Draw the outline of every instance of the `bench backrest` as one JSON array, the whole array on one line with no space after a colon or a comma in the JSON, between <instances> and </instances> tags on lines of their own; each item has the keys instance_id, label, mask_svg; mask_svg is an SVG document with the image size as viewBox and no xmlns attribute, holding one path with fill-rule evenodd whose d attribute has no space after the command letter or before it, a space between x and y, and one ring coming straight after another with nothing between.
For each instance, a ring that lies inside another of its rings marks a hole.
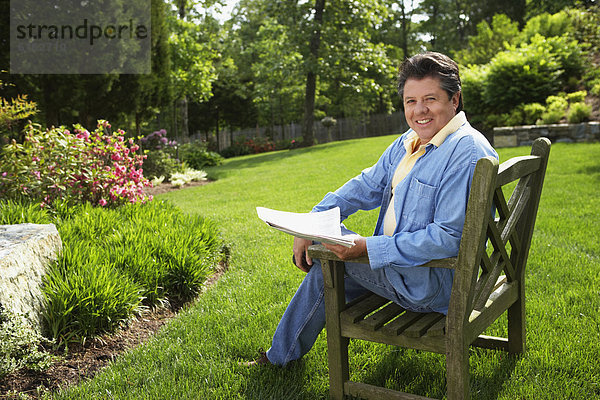
<instances>
[{"instance_id":1,"label":"bench backrest","mask_svg":"<svg viewBox=\"0 0 600 400\"><path fill-rule=\"evenodd\" d=\"M497 286L498 278L505 273L507 282L518 281L522 284L549 154L550 140L541 137L534 142L530 156L515 157L499 165L496 159L489 157L479 160L475 170L470 193L464 228L457 260L452 295L449 308L448 330L464 328L473 314L481 311Z\"/></svg>"}]
</instances>

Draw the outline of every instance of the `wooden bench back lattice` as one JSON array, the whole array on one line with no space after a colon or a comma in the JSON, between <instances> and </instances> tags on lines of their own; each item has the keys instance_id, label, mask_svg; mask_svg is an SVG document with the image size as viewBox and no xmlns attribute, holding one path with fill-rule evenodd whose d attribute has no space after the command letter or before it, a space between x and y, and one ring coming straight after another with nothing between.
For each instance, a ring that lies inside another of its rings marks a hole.
<instances>
[{"instance_id":1,"label":"wooden bench back lattice","mask_svg":"<svg viewBox=\"0 0 600 400\"><path fill-rule=\"evenodd\" d=\"M446 362L447 397L451 400L461 400L470 398L469 379L469 345L504 350L510 353L522 353L525 349L525 270L550 149L550 141L541 137L533 143L531 155L513 158L499 165L496 159L489 157L479 160L474 173L458 257L431 261L422 267L453 268L455 272L448 314L411 312L376 294L368 294L349 303L344 302L344 263L321 245L310 246L309 256L321 260L324 275L330 384L331 398L340 399L348 395L360 398L401 399L425 399L422 397L349 380L348 345L350 338L359 339L445 354ZM486 336L481 333L506 311L508 316L508 338ZM367 257L351 261L369 263Z\"/></svg>"}]
</instances>

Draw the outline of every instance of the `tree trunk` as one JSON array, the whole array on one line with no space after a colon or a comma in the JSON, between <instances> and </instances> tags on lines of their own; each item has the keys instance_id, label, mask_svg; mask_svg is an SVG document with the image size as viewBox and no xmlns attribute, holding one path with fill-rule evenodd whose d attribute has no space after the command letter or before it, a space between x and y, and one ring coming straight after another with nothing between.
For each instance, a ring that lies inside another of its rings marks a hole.
<instances>
[{"instance_id":1,"label":"tree trunk","mask_svg":"<svg viewBox=\"0 0 600 400\"><path fill-rule=\"evenodd\" d=\"M188 115L188 101L187 96L183 96L183 97L180 101L181 123L181 134L185 141L189 136Z\"/></svg>"},{"instance_id":2,"label":"tree trunk","mask_svg":"<svg viewBox=\"0 0 600 400\"><path fill-rule=\"evenodd\" d=\"M136 136L139 137L141 136L141 113L138 111L136 111L135 116L135 124Z\"/></svg>"},{"instance_id":3,"label":"tree trunk","mask_svg":"<svg viewBox=\"0 0 600 400\"><path fill-rule=\"evenodd\" d=\"M307 68L307 73L305 97L305 106L303 124L303 145L310 146L314 144L314 133L313 129L314 117L314 111L318 65L318 53L320 45L321 35L321 29L325 0L315 0L315 9L314 23L309 46L310 56L309 62Z\"/></svg>"}]
</instances>

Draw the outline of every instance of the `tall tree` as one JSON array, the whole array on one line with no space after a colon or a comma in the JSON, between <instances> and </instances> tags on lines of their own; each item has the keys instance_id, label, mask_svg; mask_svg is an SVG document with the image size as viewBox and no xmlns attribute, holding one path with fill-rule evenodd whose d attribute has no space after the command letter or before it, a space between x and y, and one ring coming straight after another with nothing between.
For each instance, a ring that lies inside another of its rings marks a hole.
<instances>
[{"instance_id":1,"label":"tall tree","mask_svg":"<svg viewBox=\"0 0 600 400\"><path fill-rule=\"evenodd\" d=\"M321 41L321 33L323 18L323 13L325 5L325 0L315 0L314 11L314 15L312 23L310 35L309 52L308 58L305 63L306 73L306 80L305 99L303 125L303 144L311 146L314 142L314 134L313 130L314 120L314 114L316 90L318 71L318 63L319 49Z\"/></svg>"}]
</instances>

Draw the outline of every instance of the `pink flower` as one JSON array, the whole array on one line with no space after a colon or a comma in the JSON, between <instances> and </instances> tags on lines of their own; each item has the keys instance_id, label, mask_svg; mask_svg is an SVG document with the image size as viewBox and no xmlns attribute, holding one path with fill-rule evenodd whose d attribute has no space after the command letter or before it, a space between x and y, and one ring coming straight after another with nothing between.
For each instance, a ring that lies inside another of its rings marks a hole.
<instances>
[{"instance_id":1,"label":"pink flower","mask_svg":"<svg viewBox=\"0 0 600 400\"><path fill-rule=\"evenodd\" d=\"M98 202L99 205L103 207L107 205L108 204L106 200L103 198L101 198Z\"/></svg>"}]
</instances>

